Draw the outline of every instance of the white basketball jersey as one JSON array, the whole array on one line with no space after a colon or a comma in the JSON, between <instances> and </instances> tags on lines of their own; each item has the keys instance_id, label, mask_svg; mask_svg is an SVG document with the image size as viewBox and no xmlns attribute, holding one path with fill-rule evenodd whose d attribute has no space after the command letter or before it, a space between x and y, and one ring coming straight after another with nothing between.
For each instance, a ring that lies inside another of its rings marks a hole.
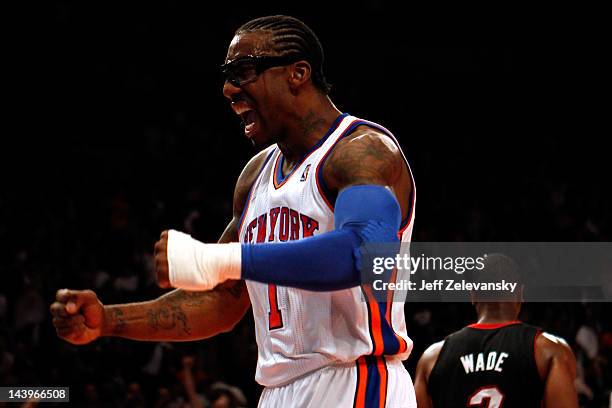
<instances>
[{"instance_id":1,"label":"white basketball jersey","mask_svg":"<svg viewBox=\"0 0 612 408\"><path fill-rule=\"evenodd\" d=\"M256 380L265 387L285 384L304 374L334 363L351 362L364 355L394 355L406 360L412 348L412 342L406 332L403 303L393 303L391 297L387 303L376 302L370 288L363 286L339 291L317 292L247 281L247 285L254 315L258 353ZM383 131L397 144L390 132L376 124L343 114L334 123L327 133L283 180L282 171L283 154L275 144L268 149L268 156L251 189L239 228L240 241L244 243L279 242L302 239L334 230L334 216L333 207L326 195L326 188L322 179L322 165L337 142L360 125L366 125ZM401 241L410 241L414 219L415 188L413 184L409 214L402 224ZM401 275L398 279L407 279L410 277Z\"/></svg>"}]
</instances>

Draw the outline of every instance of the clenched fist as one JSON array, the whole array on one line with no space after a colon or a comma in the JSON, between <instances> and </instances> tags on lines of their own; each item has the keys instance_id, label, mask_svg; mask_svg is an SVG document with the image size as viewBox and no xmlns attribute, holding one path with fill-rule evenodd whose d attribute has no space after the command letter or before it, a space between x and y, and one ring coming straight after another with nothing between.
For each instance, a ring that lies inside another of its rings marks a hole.
<instances>
[{"instance_id":1,"label":"clenched fist","mask_svg":"<svg viewBox=\"0 0 612 408\"><path fill-rule=\"evenodd\" d=\"M154 253L155 269L157 278L157 282L160 287L165 288L170 288L168 257L168 230L162 232L160 238L156 243L154 247Z\"/></svg>"},{"instance_id":2,"label":"clenched fist","mask_svg":"<svg viewBox=\"0 0 612 408\"><path fill-rule=\"evenodd\" d=\"M53 316L53 324L59 337L73 344L79 345L88 343L98 338L102 333L104 322L104 306L98 299L95 293L90 290L74 290L62 289L57 291L56 296L56 301L50 306L50 310Z\"/></svg>"}]
</instances>

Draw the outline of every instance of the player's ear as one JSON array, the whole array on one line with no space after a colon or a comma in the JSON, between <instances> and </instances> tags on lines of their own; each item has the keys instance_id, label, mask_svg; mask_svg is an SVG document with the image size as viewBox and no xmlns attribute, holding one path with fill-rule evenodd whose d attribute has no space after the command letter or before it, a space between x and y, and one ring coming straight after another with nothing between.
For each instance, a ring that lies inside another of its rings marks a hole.
<instances>
[{"instance_id":1,"label":"player's ear","mask_svg":"<svg viewBox=\"0 0 612 408\"><path fill-rule=\"evenodd\" d=\"M301 60L297 62L292 65L290 71L289 84L292 91L296 90L309 80L311 76L311 65L306 61Z\"/></svg>"}]
</instances>

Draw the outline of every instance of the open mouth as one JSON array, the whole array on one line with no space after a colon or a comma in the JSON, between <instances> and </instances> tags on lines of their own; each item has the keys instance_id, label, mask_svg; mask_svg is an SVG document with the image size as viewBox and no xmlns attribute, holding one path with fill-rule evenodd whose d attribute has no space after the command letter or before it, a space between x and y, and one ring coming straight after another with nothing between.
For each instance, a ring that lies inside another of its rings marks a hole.
<instances>
[{"instance_id":1,"label":"open mouth","mask_svg":"<svg viewBox=\"0 0 612 408\"><path fill-rule=\"evenodd\" d=\"M242 122L244 126L244 132L247 137L252 137L256 129L257 125L257 113L252 110L248 110L240 115Z\"/></svg>"},{"instance_id":2,"label":"open mouth","mask_svg":"<svg viewBox=\"0 0 612 408\"><path fill-rule=\"evenodd\" d=\"M236 114L240 117L244 128L244 133L249 139L253 136L257 128L259 118L257 113L246 101L242 100L240 101L236 101L232 103L232 108Z\"/></svg>"}]
</instances>

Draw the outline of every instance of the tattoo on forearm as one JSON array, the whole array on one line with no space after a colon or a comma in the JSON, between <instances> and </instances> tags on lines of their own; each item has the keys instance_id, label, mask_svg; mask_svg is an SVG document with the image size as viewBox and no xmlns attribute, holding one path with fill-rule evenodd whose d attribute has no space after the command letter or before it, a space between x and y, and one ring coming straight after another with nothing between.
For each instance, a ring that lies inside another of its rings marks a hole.
<instances>
[{"instance_id":1,"label":"tattoo on forearm","mask_svg":"<svg viewBox=\"0 0 612 408\"><path fill-rule=\"evenodd\" d=\"M240 298L243 292L244 287L244 283L240 281L236 281L232 282L228 282L221 285L212 292L194 292L182 290L177 290L168 300L175 304L176 304L188 307L200 307L206 304L207 299L210 300L211 296L215 296L215 292L219 290L225 290L236 299Z\"/></svg>"},{"instance_id":2,"label":"tattoo on forearm","mask_svg":"<svg viewBox=\"0 0 612 408\"><path fill-rule=\"evenodd\" d=\"M147 312L148 324L149 328L154 332L161 330L172 330L176 329L185 334L191 334L191 330L188 324L188 320L187 316L180 306L174 305L162 305L162 306L152 309Z\"/></svg>"},{"instance_id":3,"label":"tattoo on forearm","mask_svg":"<svg viewBox=\"0 0 612 408\"><path fill-rule=\"evenodd\" d=\"M118 335L122 333L125 329L124 312L119 308L114 308L111 312L112 328L112 332L114 335Z\"/></svg>"},{"instance_id":4,"label":"tattoo on forearm","mask_svg":"<svg viewBox=\"0 0 612 408\"><path fill-rule=\"evenodd\" d=\"M206 297L206 292L193 292L182 290L176 291L173 301L177 304L184 305L190 307L198 307L204 304L204 301Z\"/></svg>"}]
</instances>

